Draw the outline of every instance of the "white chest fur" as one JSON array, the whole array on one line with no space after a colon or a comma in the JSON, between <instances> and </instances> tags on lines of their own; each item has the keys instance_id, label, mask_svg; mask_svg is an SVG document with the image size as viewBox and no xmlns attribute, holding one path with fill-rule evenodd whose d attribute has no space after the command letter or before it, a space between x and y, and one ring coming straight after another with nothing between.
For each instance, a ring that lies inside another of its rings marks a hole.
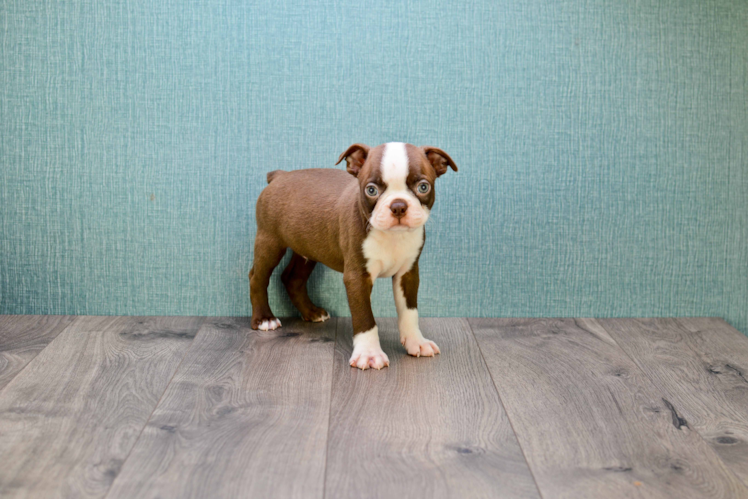
<instances>
[{"instance_id":1,"label":"white chest fur","mask_svg":"<svg viewBox=\"0 0 748 500\"><path fill-rule=\"evenodd\" d=\"M400 232L382 231L372 228L362 244L364 256L367 260L367 270L371 276L372 280L383 277L391 277L397 274L403 274L409 270L418 256L424 241L424 228L422 226L414 230Z\"/></svg>"}]
</instances>

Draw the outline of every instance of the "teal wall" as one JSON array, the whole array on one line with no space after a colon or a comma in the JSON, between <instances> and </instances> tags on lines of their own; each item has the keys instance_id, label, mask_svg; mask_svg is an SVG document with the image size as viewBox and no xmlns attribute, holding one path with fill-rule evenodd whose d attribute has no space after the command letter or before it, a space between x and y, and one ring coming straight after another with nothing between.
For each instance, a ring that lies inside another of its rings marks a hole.
<instances>
[{"instance_id":1,"label":"teal wall","mask_svg":"<svg viewBox=\"0 0 748 500\"><path fill-rule=\"evenodd\" d=\"M261 2L172 0L116 2L85 0L45 1L0 0L0 313L249 315L247 278L255 232L254 205L268 170L332 166L340 153L352 142L380 143L394 140L442 146L461 167L439 179L435 208L422 261L421 313L430 316L720 316L748 333L748 1L695 1L546 0L450 2L314 0ZM321 268L311 281L312 297L336 315L348 315L341 275ZM390 283L381 279L374 291L375 314L394 315ZM293 312L275 277L272 303L280 316Z\"/></svg>"}]
</instances>

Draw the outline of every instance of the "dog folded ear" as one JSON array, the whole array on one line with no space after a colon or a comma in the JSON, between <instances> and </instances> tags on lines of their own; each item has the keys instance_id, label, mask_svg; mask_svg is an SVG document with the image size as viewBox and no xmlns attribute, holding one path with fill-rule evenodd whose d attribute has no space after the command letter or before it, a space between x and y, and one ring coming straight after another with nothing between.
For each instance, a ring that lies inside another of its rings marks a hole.
<instances>
[{"instance_id":1,"label":"dog folded ear","mask_svg":"<svg viewBox=\"0 0 748 500\"><path fill-rule=\"evenodd\" d=\"M357 176L367 157L370 149L367 145L358 143L350 146L345 152L341 154L336 164L337 165L345 158L347 165L347 170L352 176Z\"/></svg>"},{"instance_id":2,"label":"dog folded ear","mask_svg":"<svg viewBox=\"0 0 748 500\"><path fill-rule=\"evenodd\" d=\"M446 173L450 166L454 171L458 171L457 166L448 154L439 148L428 146L422 146L421 148L429 161L436 171L437 176L440 176Z\"/></svg>"}]
</instances>

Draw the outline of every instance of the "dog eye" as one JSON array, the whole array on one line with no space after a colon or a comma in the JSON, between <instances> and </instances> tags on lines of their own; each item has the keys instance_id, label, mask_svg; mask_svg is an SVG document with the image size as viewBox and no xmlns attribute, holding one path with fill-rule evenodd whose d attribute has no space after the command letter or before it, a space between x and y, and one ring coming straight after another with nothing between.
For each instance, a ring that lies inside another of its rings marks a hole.
<instances>
[{"instance_id":1,"label":"dog eye","mask_svg":"<svg viewBox=\"0 0 748 500\"><path fill-rule=\"evenodd\" d=\"M374 197L378 195L378 189L375 185L371 184L368 184L366 188L366 194L371 197Z\"/></svg>"},{"instance_id":2,"label":"dog eye","mask_svg":"<svg viewBox=\"0 0 748 500\"><path fill-rule=\"evenodd\" d=\"M417 189L420 194L425 194L429 192L430 190L430 185L427 181L423 181L418 184Z\"/></svg>"}]
</instances>

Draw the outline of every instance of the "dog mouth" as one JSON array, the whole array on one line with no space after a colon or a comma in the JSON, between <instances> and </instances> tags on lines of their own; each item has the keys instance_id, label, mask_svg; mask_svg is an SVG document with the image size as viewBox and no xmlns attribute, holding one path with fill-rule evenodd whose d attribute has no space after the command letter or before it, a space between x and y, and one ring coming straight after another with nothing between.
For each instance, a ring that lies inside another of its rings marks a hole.
<instances>
[{"instance_id":1,"label":"dog mouth","mask_svg":"<svg viewBox=\"0 0 748 500\"><path fill-rule=\"evenodd\" d=\"M383 223L379 221L373 219L369 221L369 222L372 227L381 231L394 232L405 232L412 231L418 228L419 225L408 222L404 222L401 220L387 221Z\"/></svg>"},{"instance_id":2,"label":"dog mouth","mask_svg":"<svg viewBox=\"0 0 748 500\"><path fill-rule=\"evenodd\" d=\"M428 212L424 210L418 211L416 207L410 207L406 215L398 217L391 214L388 206L386 211L382 209L378 210L375 209L370 218L369 223L372 227L381 231L396 232L406 232L416 230L423 226L428 219Z\"/></svg>"},{"instance_id":3,"label":"dog mouth","mask_svg":"<svg viewBox=\"0 0 748 500\"><path fill-rule=\"evenodd\" d=\"M417 229L424 224L420 223L420 221L413 221L409 220L403 221L403 219L396 219L384 230L395 232L403 232L412 231Z\"/></svg>"},{"instance_id":4,"label":"dog mouth","mask_svg":"<svg viewBox=\"0 0 748 500\"><path fill-rule=\"evenodd\" d=\"M416 227L404 224L403 225L401 221L398 221L398 223L392 225L388 230L395 232L399 232L410 231L416 229Z\"/></svg>"}]
</instances>

